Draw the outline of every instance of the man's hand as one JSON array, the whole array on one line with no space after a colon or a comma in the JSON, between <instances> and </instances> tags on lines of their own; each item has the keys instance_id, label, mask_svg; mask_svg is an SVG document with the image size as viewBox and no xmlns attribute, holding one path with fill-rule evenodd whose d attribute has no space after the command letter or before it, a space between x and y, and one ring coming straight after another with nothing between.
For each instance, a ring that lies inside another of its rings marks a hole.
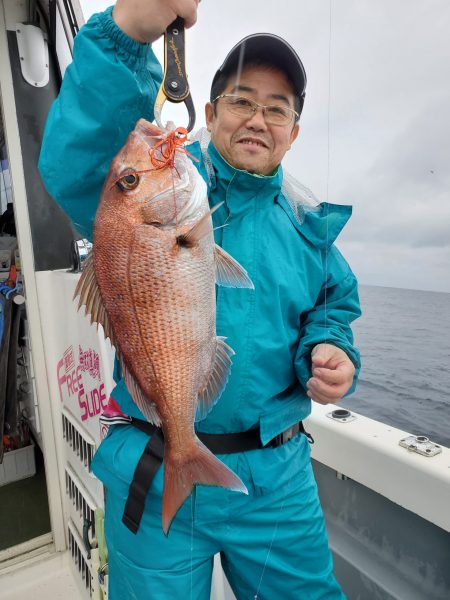
<instances>
[{"instance_id":1,"label":"man's hand","mask_svg":"<svg viewBox=\"0 0 450 600\"><path fill-rule=\"evenodd\" d=\"M311 355L312 363L312 378L308 380L307 384L308 390L307 395L313 400L321 404L335 403L342 398L352 385L355 372L355 368L348 356L343 350L330 344L319 344L313 348Z\"/></svg>"},{"instance_id":2,"label":"man's hand","mask_svg":"<svg viewBox=\"0 0 450 600\"><path fill-rule=\"evenodd\" d=\"M117 25L129 36L139 42L144 43L152 43L162 35L167 28L178 16L184 18L186 28L192 27L195 23L197 19L197 8L200 0L117 0L113 12L113 18Z\"/></svg>"}]
</instances>

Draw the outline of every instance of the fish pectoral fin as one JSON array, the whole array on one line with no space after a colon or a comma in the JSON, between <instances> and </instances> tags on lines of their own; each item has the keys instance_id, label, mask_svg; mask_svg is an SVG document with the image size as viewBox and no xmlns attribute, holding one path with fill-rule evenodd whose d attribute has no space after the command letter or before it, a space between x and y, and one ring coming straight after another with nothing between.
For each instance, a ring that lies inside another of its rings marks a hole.
<instances>
[{"instance_id":1,"label":"fish pectoral fin","mask_svg":"<svg viewBox=\"0 0 450 600\"><path fill-rule=\"evenodd\" d=\"M129 392L133 400L138 407L149 422L157 426L161 426L161 418L158 412L156 405L146 397L134 376L129 369L120 354L118 352L118 357L122 370L123 377Z\"/></svg>"},{"instance_id":2,"label":"fish pectoral fin","mask_svg":"<svg viewBox=\"0 0 450 600\"><path fill-rule=\"evenodd\" d=\"M197 410L195 420L199 421L205 418L220 397L224 389L229 378L232 362L230 357L234 355L234 351L225 343L225 337L216 337L216 350L211 370L208 378L203 389L198 393Z\"/></svg>"},{"instance_id":3,"label":"fish pectoral fin","mask_svg":"<svg viewBox=\"0 0 450 600\"><path fill-rule=\"evenodd\" d=\"M79 297L78 310L84 305L85 307L85 315L90 315L90 322L102 325L106 339L109 338L113 346L116 346L112 328L101 296L95 273L93 253L91 252L84 263L85 265L75 290L73 298Z\"/></svg>"},{"instance_id":4,"label":"fish pectoral fin","mask_svg":"<svg viewBox=\"0 0 450 600\"><path fill-rule=\"evenodd\" d=\"M215 256L216 278L216 284L225 287L245 288L254 289L254 285L245 269L229 254L219 246L215 244Z\"/></svg>"},{"instance_id":5,"label":"fish pectoral fin","mask_svg":"<svg viewBox=\"0 0 450 600\"><path fill-rule=\"evenodd\" d=\"M176 241L178 245L185 247L195 247L201 239L212 232L212 228L211 215L224 203L222 202L215 206L209 211L204 214L199 220L187 233L177 236Z\"/></svg>"}]
</instances>

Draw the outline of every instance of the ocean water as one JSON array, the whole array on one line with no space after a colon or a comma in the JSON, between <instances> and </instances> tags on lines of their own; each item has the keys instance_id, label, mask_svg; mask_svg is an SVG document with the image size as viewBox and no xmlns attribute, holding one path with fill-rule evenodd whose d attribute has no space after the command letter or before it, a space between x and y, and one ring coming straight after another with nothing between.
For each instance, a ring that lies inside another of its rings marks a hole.
<instances>
[{"instance_id":1,"label":"ocean water","mask_svg":"<svg viewBox=\"0 0 450 600\"><path fill-rule=\"evenodd\" d=\"M424 434L434 442L450 447L450 293L433 292L373 286L360 286L360 296L363 315L353 325L355 341L361 352L362 367L356 392L339 403L343 406L364 415L397 427L414 434Z\"/></svg>"}]
</instances>

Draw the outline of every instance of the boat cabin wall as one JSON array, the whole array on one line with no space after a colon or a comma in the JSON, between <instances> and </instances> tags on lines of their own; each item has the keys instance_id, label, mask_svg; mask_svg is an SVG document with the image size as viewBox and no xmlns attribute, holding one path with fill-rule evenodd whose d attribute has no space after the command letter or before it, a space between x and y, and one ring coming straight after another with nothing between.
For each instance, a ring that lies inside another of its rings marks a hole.
<instances>
[{"instance_id":1,"label":"boat cabin wall","mask_svg":"<svg viewBox=\"0 0 450 600\"><path fill-rule=\"evenodd\" d=\"M67 268L71 265L71 241L80 237L63 211L49 195L46 191L38 171L37 164L47 115L51 105L58 92L58 80L57 69L51 56L49 66L50 76L49 83L43 87L32 87L22 76L16 31L8 31L7 36L17 114L27 199L33 249L35 271L40 271Z\"/></svg>"},{"instance_id":2,"label":"boat cabin wall","mask_svg":"<svg viewBox=\"0 0 450 600\"><path fill-rule=\"evenodd\" d=\"M26 308L33 372L33 389L36 401L31 408L36 411L36 438L44 453L48 499L52 529L50 539L46 538L53 550L64 550L67 546L67 528L65 515L64 476L61 447L63 441L58 437L61 427L60 406L55 412L48 379L46 332L40 311L38 275L70 267L72 239L79 237L66 216L45 190L37 168L39 153L48 111L59 90L59 73L64 68L56 64L55 54L50 51L47 58L45 50L48 38L47 15L34 9L44 3L21 1L0 0L0 83L2 167L10 176L11 186L7 199L12 201L20 253L22 272L26 293ZM26 52L22 52L18 39L25 34L26 27L31 33L28 46L29 53L48 74L48 81L41 85L33 85L22 68L24 64L28 67ZM70 45L67 40L63 19L59 19L56 27L64 33L60 40L66 46L65 57L70 56ZM40 428L43 438L38 437Z\"/></svg>"}]
</instances>

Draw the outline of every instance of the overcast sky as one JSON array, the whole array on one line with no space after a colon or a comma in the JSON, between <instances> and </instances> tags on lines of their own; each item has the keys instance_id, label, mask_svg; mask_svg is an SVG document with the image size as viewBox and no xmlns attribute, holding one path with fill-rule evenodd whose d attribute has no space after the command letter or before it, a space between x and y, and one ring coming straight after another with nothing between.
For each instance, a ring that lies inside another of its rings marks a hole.
<instances>
[{"instance_id":1,"label":"overcast sky","mask_svg":"<svg viewBox=\"0 0 450 600\"><path fill-rule=\"evenodd\" d=\"M208 98L211 79L231 47L245 35L261 31L276 33L291 43L299 53L307 71L308 85L299 138L285 159L284 166L322 200L353 205L353 215L337 242L362 284L369 284L450 292L450 35L450 3L446 0L284 0L262 2L258 0L228 0L222 3L211 0L202 0L197 26L187 32L187 62L191 90L197 110L197 126L204 125L203 107ZM112 3L104 0L80 0L87 17ZM187 120L182 110L177 120L181 125ZM162 42L157 42L156 51L162 57ZM329 127L329 176L328 171L328 123Z\"/></svg>"}]
</instances>

